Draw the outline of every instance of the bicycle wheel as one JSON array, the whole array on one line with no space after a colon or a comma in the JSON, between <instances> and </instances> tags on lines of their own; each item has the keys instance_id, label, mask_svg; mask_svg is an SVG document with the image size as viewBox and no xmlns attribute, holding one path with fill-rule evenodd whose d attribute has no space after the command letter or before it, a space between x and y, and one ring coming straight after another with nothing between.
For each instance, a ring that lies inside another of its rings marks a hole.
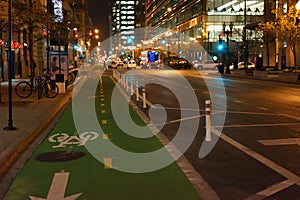
<instances>
[{"instance_id":1,"label":"bicycle wheel","mask_svg":"<svg viewBox=\"0 0 300 200\"><path fill-rule=\"evenodd\" d=\"M30 84L31 83L24 81L22 81L18 83L15 88L15 91L17 95L18 96L22 98L26 98L30 96L32 93L33 89Z\"/></svg>"},{"instance_id":2,"label":"bicycle wheel","mask_svg":"<svg viewBox=\"0 0 300 200\"><path fill-rule=\"evenodd\" d=\"M58 86L54 83L46 82L48 83L44 83L43 85L42 92L43 90L43 95L48 98L53 98L57 96L59 91L59 90Z\"/></svg>"}]
</instances>

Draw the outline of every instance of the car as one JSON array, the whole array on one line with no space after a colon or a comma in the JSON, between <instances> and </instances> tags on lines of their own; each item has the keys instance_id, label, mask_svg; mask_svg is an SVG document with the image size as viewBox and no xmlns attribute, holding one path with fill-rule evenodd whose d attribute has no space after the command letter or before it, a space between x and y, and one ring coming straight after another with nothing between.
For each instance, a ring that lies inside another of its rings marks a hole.
<instances>
[{"instance_id":1,"label":"car","mask_svg":"<svg viewBox=\"0 0 300 200\"><path fill-rule=\"evenodd\" d=\"M117 63L114 61L113 60L109 66L108 64L108 68L112 69L117 68Z\"/></svg>"},{"instance_id":2,"label":"car","mask_svg":"<svg viewBox=\"0 0 300 200\"><path fill-rule=\"evenodd\" d=\"M254 70L255 68L255 64L252 62L248 62L246 63L247 65L247 69L249 69ZM238 70L242 70L245 69L245 65L244 62L240 62L237 64ZM234 65L230 65L229 68L230 70L234 70Z\"/></svg>"},{"instance_id":3,"label":"car","mask_svg":"<svg viewBox=\"0 0 300 200\"><path fill-rule=\"evenodd\" d=\"M132 68L136 68L136 62L134 60L130 60L130 61L124 63L123 67L128 69Z\"/></svg>"},{"instance_id":4,"label":"car","mask_svg":"<svg viewBox=\"0 0 300 200\"><path fill-rule=\"evenodd\" d=\"M152 63L148 63L147 67L149 68L147 69L159 69L160 68L160 64L155 62L150 62Z\"/></svg>"},{"instance_id":5,"label":"car","mask_svg":"<svg viewBox=\"0 0 300 200\"><path fill-rule=\"evenodd\" d=\"M172 58L170 59L169 59L165 61L165 65L166 65L170 67L175 69L179 69L183 68L186 69L190 69L192 66L192 64L187 60L183 58Z\"/></svg>"},{"instance_id":6,"label":"car","mask_svg":"<svg viewBox=\"0 0 300 200\"><path fill-rule=\"evenodd\" d=\"M218 68L218 64L216 63L212 60L207 60L203 61L194 61L193 64L194 68L198 70L209 69L217 70L216 69Z\"/></svg>"}]
</instances>

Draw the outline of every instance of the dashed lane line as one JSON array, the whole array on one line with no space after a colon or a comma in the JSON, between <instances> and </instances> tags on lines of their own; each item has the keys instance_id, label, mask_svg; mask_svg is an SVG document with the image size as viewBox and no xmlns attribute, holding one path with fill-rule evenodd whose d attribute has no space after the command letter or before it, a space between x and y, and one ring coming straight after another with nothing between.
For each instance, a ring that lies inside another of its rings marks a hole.
<instances>
[{"instance_id":1,"label":"dashed lane line","mask_svg":"<svg viewBox=\"0 0 300 200\"><path fill-rule=\"evenodd\" d=\"M238 100L233 101L236 103L242 103L242 101Z\"/></svg>"},{"instance_id":2,"label":"dashed lane line","mask_svg":"<svg viewBox=\"0 0 300 200\"><path fill-rule=\"evenodd\" d=\"M107 169L111 169L112 167L112 159L110 158L104 158L104 168Z\"/></svg>"},{"instance_id":3,"label":"dashed lane line","mask_svg":"<svg viewBox=\"0 0 300 200\"><path fill-rule=\"evenodd\" d=\"M109 134L103 134L102 138L105 140L108 140L109 138Z\"/></svg>"},{"instance_id":4,"label":"dashed lane line","mask_svg":"<svg viewBox=\"0 0 300 200\"><path fill-rule=\"evenodd\" d=\"M270 109L263 107L257 107L258 109L266 111Z\"/></svg>"}]
</instances>

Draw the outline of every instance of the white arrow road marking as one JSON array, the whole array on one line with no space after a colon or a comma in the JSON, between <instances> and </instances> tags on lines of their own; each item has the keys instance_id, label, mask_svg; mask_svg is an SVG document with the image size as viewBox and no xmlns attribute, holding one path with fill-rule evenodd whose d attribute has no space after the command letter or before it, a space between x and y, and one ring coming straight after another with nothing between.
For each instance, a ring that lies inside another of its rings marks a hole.
<instances>
[{"instance_id":1,"label":"white arrow road marking","mask_svg":"<svg viewBox=\"0 0 300 200\"><path fill-rule=\"evenodd\" d=\"M46 199L37 197L31 196L30 197L31 200L74 200L78 198L82 193L75 194L71 196L67 197L63 197L65 196L65 192L67 185L69 174L68 172L63 172L59 173L55 173L51 186Z\"/></svg>"},{"instance_id":2,"label":"white arrow road marking","mask_svg":"<svg viewBox=\"0 0 300 200\"><path fill-rule=\"evenodd\" d=\"M300 145L300 138L289 138L285 139L278 139L262 140L258 140L258 142L259 142L266 146L285 145L298 145L296 144Z\"/></svg>"}]
</instances>

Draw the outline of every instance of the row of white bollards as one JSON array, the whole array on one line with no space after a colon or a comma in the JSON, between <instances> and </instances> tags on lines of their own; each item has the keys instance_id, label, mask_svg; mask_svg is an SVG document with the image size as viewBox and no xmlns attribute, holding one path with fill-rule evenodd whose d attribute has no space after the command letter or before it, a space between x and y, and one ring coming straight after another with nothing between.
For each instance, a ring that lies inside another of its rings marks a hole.
<instances>
[{"instance_id":1,"label":"row of white bollards","mask_svg":"<svg viewBox=\"0 0 300 200\"><path fill-rule=\"evenodd\" d=\"M205 139L207 142L211 142L212 140L212 136L211 131L212 133L211 118L211 100L206 100L205 103L205 116L206 128ZM130 95L134 95L134 84L132 80L129 85L128 80L125 75L121 75L118 71L118 75L113 69L113 77L118 81L120 81L120 84L125 88L128 93L130 89ZM147 107L146 102L146 89L144 85L142 88L142 96L143 108L145 108ZM136 101L139 101L140 96L139 91L139 84L137 80L135 83L135 87Z\"/></svg>"},{"instance_id":2,"label":"row of white bollards","mask_svg":"<svg viewBox=\"0 0 300 200\"><path fill-rule=\"evenodd\" d=\"M116 80L120 82L120 85L129 93L130 91L131 96L134 95L134 91L135 91L136 99L136 101L139 101L140 99L139 83L137 80L135 83L135 90L134 87L134 82L132 81L129 82L128 77L127 79L126 75L120 74L119 72L115 72L115 70L113 70L113 76ZM147 108L146 97L146 90L145 86L142 86L142 104L143 108Z\"/></svg>"}]
</instances>

